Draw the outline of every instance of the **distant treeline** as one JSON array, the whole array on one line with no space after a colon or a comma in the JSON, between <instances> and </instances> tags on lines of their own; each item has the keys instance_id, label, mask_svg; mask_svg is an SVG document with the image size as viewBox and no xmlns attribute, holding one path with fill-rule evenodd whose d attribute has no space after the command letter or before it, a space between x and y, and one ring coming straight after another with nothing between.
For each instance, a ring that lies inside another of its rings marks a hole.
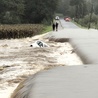
<instances>
[{"instance_id":1,"label":"distant treeline","mask_svg":"<svg viewBox=\"0 0 98 98\"><path fill-rule=\"evenodd\" d=\"M82 18L86 15L87 15L92 12L97 15L98 15L98 0L62 0L60 1L59 2L57 13L58 11L58 13L62 13L63 15L77 18Z\"/></svg>"},{"instance_id":2,"label":"distant treeline","mask_svg":"<svg viewBox=\"0 0 98 98\"><path fill-rule=\"evenodd\" d=\"M50 23L50 22L53 17L57 7L58 3L59 0L0 0L0 24L12 24L27 23Z\"/></svg>"},{"instance_id":3,"label":"distant treeline","mask_svg":"<svg viewBox=\"0 0 98 98\"><path fill-rule=\"evenodd\" d=\"M97 23L98 25L98 0L61 0L59 3L58 9L57 12L60 13L62 13L65 17L69 16L68 17L70 16L73 20L74 18L74 22L75 21L83 26L88 27L89 28L93 26L95 29L97 25L98 27Z\"/></svg>"}]
</instances>

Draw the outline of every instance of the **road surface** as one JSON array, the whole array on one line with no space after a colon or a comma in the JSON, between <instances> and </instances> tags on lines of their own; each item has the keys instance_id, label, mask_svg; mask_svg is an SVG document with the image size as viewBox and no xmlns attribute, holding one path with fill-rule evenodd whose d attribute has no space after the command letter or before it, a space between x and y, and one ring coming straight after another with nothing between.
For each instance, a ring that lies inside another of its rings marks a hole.
<instances>
[{"instance_id":1,"label":"road surface","mask_svg":"<svg viewBox=\"0 0 98 98\"><path fill-rule=\"evenodd\" d=\"M69 29L67 28L74 29L78 29L79 27L75 25L75 24L71 22L67 22L63 19L60 20L63 27Z\"/></svg>"},{"instance_id":2,"label":"road surface","mask_svg":"<svg viewBox=\"0 0 98 98\"><path fill-rule=\"evenodd\" d=\"M74 46L76 52L77 50L79 54L83 59L84 63L83 65L75 66L66 66L58 67L48 70L39 73L34 76L29 77L23 84L25 85L20 92L17 93L17 95L21 95L23 97L12 97L15 98L54 98L98 98L98 51L98 31L96 30L91 29L89 30L85 29L81 29L74 25L73 23L69 22L64 22L64 20L61 20L62 26L65 28L56 32L51 32L46 36L44 37L52 38L50 37L57 38L69 38L70 43ZM29 97L26 97L27 96Z\"/></svg>"}]
</instances>

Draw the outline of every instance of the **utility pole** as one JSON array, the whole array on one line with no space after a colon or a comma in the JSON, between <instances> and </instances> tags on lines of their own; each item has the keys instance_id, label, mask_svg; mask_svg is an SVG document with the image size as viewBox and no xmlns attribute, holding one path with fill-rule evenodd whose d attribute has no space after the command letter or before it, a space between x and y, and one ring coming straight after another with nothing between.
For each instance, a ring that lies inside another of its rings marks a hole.
<instances>
[{"instance_id":1,"label":"utility pole","mask_svg":"<svg viewBox=\"0 0 98 98\"><path fill-rule=\"evenodd\" d=\"M88 29L92 28L91 27L92 18L93 12L93 3L91 3L91 8L89 21Z\"/></svg>"}]
</instances>

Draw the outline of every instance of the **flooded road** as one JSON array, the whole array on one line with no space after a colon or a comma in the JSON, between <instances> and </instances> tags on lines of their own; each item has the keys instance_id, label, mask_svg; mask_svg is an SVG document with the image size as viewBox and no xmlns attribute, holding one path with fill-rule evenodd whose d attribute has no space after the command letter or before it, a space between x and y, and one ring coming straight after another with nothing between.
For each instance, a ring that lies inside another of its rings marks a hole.
<instances>
[{"instance_id":1,"label":"flooded road","mask_svg":"<svg viewBox=\"0 0 98 98\"><path fill-rule=\"evenodd\" d=\"M4 40L0 40L0 98L8 98L12 92L19 83L30 75L34 74L42 70L47 70L50 68L58 66L68 66L81 65L83 64L81 60L73 50L74 50L70 44L71 43L66 42L60 43L62 42L49 41L48 39L44 39L43 36L45 35L39 35L31 38L19 39ZM37 47L33 48L34 47L30 47L30 43L31 44L37 40L41 40L49 45L51 47L45 47L41 48Z\"/></svg>"}]
</instances>

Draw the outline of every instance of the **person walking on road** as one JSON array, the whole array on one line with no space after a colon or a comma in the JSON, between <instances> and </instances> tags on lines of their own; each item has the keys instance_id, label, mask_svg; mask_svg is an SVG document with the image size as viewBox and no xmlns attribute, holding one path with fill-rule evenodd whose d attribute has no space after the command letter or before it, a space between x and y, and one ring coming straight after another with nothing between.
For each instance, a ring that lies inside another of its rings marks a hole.
<instances>
[{"instance_id":1,"label":"person walking on road","mask_svg":"<svg viewBox=\"0 0 98 98\"><path fill-rule=\"evenodd\" d=\"M56 20L56 31L58 31L58 28L59 22L60 21Z\"/></svg>"},{"instance_id":2,"label":"person walking on road","mask_svg":"<svg viewBox=\"0 0 98 98\"><path fill-rule=\"evenodd\" d=\"M56 27L56 22L54 18L53 21L52 26L54 32Z\"/></svg>"},{"instance_id":3,"label":"person walking on road","mask_svg":"<svg viewBox=\"0 0 98 98\"><path fill-rule=\"evenodd\" d=\"M59 16L57 16L55 17L56 23L56 31L58 31L59 20Z\"/></svg>"},{"instance_id":4,"label":"person walking on road","mask_svg":"<svg viewBox=\"0 0 98 98\"><path fill-rule=\"evenodd\" d=\"M57 15L54 20L53 18L53 24L52 25L53 31L58 31L59 19L59 17Z\"/></svg>"}]
</instances>

